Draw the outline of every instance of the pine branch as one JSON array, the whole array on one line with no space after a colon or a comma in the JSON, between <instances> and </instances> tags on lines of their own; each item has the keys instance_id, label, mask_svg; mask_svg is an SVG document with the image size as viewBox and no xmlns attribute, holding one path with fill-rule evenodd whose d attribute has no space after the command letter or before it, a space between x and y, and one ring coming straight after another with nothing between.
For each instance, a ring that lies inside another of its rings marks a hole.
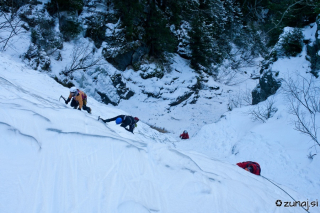
<instances>
[{"instance_id":1,"label":"pine branch","mask_svg":"<svg viewBox=\"0 0 320 213\"><path fill-rule=\"evenodd\" d=\"M288 8L284 11L282 16L278 23L276 24L275 25L275 26L265 33L267 34L278 27L284 18L286 14L290 11L290 9L296 5L301 3L305 1L303 0L299 0L301 1L298 1L288 6Z\"/></svg>"}]
</instances>

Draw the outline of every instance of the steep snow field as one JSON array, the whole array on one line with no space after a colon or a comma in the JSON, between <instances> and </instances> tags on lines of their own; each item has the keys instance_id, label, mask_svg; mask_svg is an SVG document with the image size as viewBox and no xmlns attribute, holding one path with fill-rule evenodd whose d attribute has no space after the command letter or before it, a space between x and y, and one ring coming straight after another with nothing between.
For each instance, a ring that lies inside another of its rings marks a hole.
<instances>
[{"instance_id":1,"label":"steep snow field","mask_svg":"<svg viewBox=\"0 0 320 213\"><path fill-rule=\"evenodd\" d=\"M133 135L113 123L104 124L96 120L99 115L106 118L126 112L102 104L89 97L88 104L94 110L92 115L74 109L59 100L60 95L68 96L68 89L61 86L46 74L35 71L1 53L0 76L0 131L1 135L0 146L0 213L23 212L116 212L123 213L166 212L170 213L219 212L305 212L301 207L276 207L275 200L292 201L289 196L262 177L251 174L228 162L236 159L260 161L262 168L262 174L272 178L279 176L278 180L286 191L297 200L305 201L314 199L319 191L319 173L314 173L319 164L318 157L312 162L300 162L305 165L303 170L297 170L298 162L293 161L299 157L291 158L285 150L285 145L277 142L285 140L285 136L266 138L262 132L272 130L261 130L260 126L251 129L249 120L239 121L238 116L243 116L237 112L227 114L225 119L215 124L205 126L189 144L193 141L200 151L206 150L210 158L196 152L177 149L173 139L169 136L156 132L140 121ZM225 148L242 135L247 136L248 144L238 139L236 148L240 154L234 156L226 154ZM256 148L250 152L246 149L258 139L261 146L260 151ZM209 135L212 142L212 154L208 148L209 143L203 143ZM299 188L304 186L310 191L310 196ZM310 212L320 212L318 207L310 208ZM291 181L300 185L286 184ZM289 139L300 136L290 135ZM276 117L273 121L278 126ZM274 154L272 150L279 150ZM306 139L302 137L295 139Z\"/></svg>"},{"instance_id":2,"label":"steep snow field","mask_svg":"<svg viewBox=\"0 0 320 213\"><path fill-rule=\"evenodd\" d=\"M263 171L268 172L274 171L274 178L283 177L278 173L284 173L288 174L288 170L302 170L297 173L305 174L301 176L306 181L305 186L309 183L308 176L314 174L320 175L320 170L314 165L315 161L309 161L306 156L310 152L314 152L318 150L316 144L312 142L310 138L294 130L294 125L293 123L296 118L288 112L288 98L281 87L274 96L268 98L274 100L274 107L278 110L273 116L264 123L260 121L253 121L249 114L251 110L257 108L257 106L249 106L236 109L234 111L225 113L218 122L205 126L190 140L181 142L181 147L189 148L213 157L223 158L227 158L232 162L235 160L242 160L249 158L261 162L261 159L265 159L269 168ZM272 65L272 70L279 71L279 78L283 79L282 85L285 86L284 80L287 81L289 77L294 80L298 80L298 74L307 79L312 75L309 72L309 63L306 59L306 47L298 57L280 59ZM312 34L315 33L314 28L308 28L304 31L306 39L310 39ZM289 168L291 163L293 163L288 161L293 161L297 164L293 168ZM305 193L310 193L312 189L305 187ZM315 79L315 85L320 85L319 79ZM258 105L262 107L267 103L262 102ZM320 195L317 190L315 195ZM293 176L297 177L293 172ZM319 181L317 184L319 188Z\"/></svg>"},{"instance_id":3,"label":"steep snow field","mask_svg":"<svg viewBox=\"0 0 320 213\"><path fill-rule=\"evenodd\" d=\"M301 53L296 57L280 59L274 63L270 69L274 71L279 71L279 76L283 81L282 86L274 96L268 98L273 99L274 107L277 111L273 116L264 123L260 121L253 121L250 112L258 107L264 108L266 102L259 103L259 106L250 106L244 107L225 113L218 122L204 126L194 137L189 140L177 143L177 147L180 149L202 153L212 158L222 160L234 164L240 161L244 161L249 160L259 162L262 168L262 175L279 183L283 186L289 187L304 195L310 200L319 200L320 196L320 173L319 164L320 166L319 148L317 144L313 142L310 137L302 134L294 129L295 116L289 113L288 106L288 98L283 89L285 82L291 79L298 82L302 78L310 79L310 64L306 59L306 46ZM306 27L303 31L305 39L314 40L315 26L311 24L311 27ZM307 157L308 154L315 154L313 160ZM315 86L320 85L319 79L315 79ZM319 116L316 120L316 125L319 126ZM310 210L315 212L320 211L319 208Z\"/></svg>"},{"instance_id":4,"label":"steep snow field","mask_svg":"<svg viewBox=\"0 0 320 213\"><path fill-rule=\"evenodd\" d=\"M176 213L239 212L243 213L296 212L306 212L299 206L283 207L285 201L293 203L291 196L296 200L302 202L317 202L317 207L306 206L311 213L320 212L318 201L320 200L320 166L319 148L306 136L294 130L293 122L295 117L288 113L286 96L281 88L274 97L276 113L264 123L252 120L249 113L258 106L246 106L227 112L228 99L243 95L246 90L251 91L259 81L250 79L250 75L259 73L260 66L244 67L237 76L229 86L214 81L212 77L204 76L203 87L199 92L176 106L168 107L178 97L184 95L196 81L196 74L189 66L189 62L175 55L171 72L161 79L155 78L144 80L140 77L141 71L134 71L129 68L124 72L116 70L111 64L107 63L103 66L106 72L84 71L73 72L74 83L89 95L88 105L93 109L92 116L83 111L74 110L59 99L60 95L67 96L68 90L55 82L51 77L59 76L61 71L71 62L74 45L87 45L88 39L82 39L64 44L61 54L64 61L57 61L51 57L51 71L47 73L35 71L21 62L21 55L27 51L30 44L30 32L24 32L12 38L8 44L6 50L0 53L0 213L33 212L45 213L68 212L96 212L129 213L159 212ZM310 64L306 59L306 47L299 56L279 60L271 66L272 70L280 73L279 78L286 80L298 73L307 79L310 75ZM111 94L116 94L115 88L111 84L110 75L119 74L136 94L128 100L121 100L117 107L100 103L96 90ZM133 135L113 123L105 124L97 121L97 117L108 118L120 114L130 114L141 119ZM236 166L235 163L248 160L257 161L262 167L262 176L255 176ZM303 30L305 39L314 40L316 25L310 25ZM185 129L189 130L190 140L179 140L178 135ZM150 128L147 124L167 129L171 133L163 134ZM162 99L150 97L147 93L155 95L162 93ZM274 204L278 200L282 200L283 204L280 208ZM1 36L6 38L11 32L2 31ZM307 158L308 154L315 154L313 159ZM197 104L191 104L195 98ZM262 108L265 101L259 104ZM99 80L94 82L93 76ZM316 85L320 84L316 79ZM273 185L268 179L277 185Z\"/></svg>"}]
</instances>

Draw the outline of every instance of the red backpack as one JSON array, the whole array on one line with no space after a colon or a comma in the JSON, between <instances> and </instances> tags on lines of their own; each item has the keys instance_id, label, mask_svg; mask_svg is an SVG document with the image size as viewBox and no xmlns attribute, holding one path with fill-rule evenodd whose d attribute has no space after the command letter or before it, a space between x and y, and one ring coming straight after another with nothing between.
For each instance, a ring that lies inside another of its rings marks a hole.
<instances>
[{"instance_id":1,"label":"red backpack","mask_svg":"<svg viewBox=\"0 0 320 213\"><path fill-rule=\"evenodd\" d=\"M247 165L247 167L252 166L253 168L253 169L252 173L258 175L262 174L261 173L261 169L259 164L255 162L249 161Z\"/></svg>"},{"instance_id":2,"label":"red backpack","mask_svg":"<svg viewBox=\"0 0 320 213\"><path fill-rule=\"evenodd\" d=\"M258 163L250 161L245 161L247 162L243 162L237 163L238 166L244 169L248 167L252 167L252 171L249 171L252 173L256 175L260 175L261 171L260 165Z\"/></svg>"}]
</instances>

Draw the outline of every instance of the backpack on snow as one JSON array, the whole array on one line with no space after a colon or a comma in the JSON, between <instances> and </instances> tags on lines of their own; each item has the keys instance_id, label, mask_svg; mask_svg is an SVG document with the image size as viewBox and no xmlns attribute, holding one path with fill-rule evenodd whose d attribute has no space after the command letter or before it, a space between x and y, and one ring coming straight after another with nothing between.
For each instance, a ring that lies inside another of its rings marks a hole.
<instances>
[{"instance_id":1,"label":"backpack on snow","mask_svg":"<svg viewBox=\"0 0 320 213\"><path fill-rule=\"evenodd\" d=\"M255 162L250 161L247 165L247 167L251 166L256 170L254 171L258 171L254 174L259 175L261 174L261 168L259 164Z\"/></svg>"}]
</instances>

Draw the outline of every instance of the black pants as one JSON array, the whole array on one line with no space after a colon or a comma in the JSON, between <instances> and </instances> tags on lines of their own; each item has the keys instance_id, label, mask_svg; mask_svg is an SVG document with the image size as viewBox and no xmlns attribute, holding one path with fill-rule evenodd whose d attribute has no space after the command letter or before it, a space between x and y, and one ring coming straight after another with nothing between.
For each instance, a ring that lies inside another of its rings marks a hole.
<instances>
[{"instance_id":1,"label":"black pants","mask_svg":"<svg viewBox=\"0 0 320 213\"><path fill-rule=\"evenodd\" d=\"M71 104L70 104L72 108L73 106L74 110L75 108L76 110L79 105L78 101L77 101L73 99L72 98ZM89 113L90 109L89 106L88 108L84 103L82 109L88 111Z\"/></svg>"}]
</instances>

